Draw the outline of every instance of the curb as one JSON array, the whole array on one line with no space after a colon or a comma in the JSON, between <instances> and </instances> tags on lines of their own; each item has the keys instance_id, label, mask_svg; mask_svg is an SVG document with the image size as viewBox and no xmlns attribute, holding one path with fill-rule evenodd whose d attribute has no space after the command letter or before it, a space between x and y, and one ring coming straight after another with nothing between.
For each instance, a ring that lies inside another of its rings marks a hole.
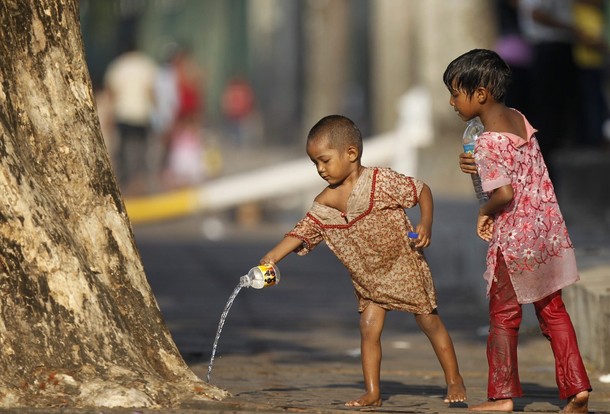
<instances>
[{"instance_id":1,"label":"curb","mask_svg":"<svg viewBox=\"0 0 610 414\"><path fill-rule=\"evenodd\" d=\"M610 372L610 320L610 266L604 265L580 271L581 281L563 290L564 300L574 324L582 356L593 364L599 370L603 372Z\"/></svg>"}]
</instances>

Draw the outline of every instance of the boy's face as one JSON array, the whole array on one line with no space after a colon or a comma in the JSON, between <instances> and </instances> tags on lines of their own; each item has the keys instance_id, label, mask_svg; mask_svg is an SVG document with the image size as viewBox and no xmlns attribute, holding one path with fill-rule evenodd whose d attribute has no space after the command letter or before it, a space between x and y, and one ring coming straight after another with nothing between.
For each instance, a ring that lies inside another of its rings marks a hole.
<instances>
[{"instance_id":1,"label":"boy's face","mask_svg":"<svg viewBox=\"0 0 610 414\"><path fill-rule=\"evenodd\" d=\"M347 149L339 149L331 147L330 140L325 136L315 138L308 143L306 149L308 155L316 167L318 174L332 186L342 183L351 171L352 163L350 153Z\"/></svg>"},{"instance_id":2,"label":"boy's face","mask_svg":"<svg viewBox=\"0 0 610 414\"><path fill-rule=\"evenodd\" d=\"M477 99L475 99L475 95L469 95L462 89L457 89L454 82L451 90L450 91L450 98L449 102L450 104L458 114L462 120L467 121L479 115L478 111L479 107Z\"/></svg>"}]
</instances>

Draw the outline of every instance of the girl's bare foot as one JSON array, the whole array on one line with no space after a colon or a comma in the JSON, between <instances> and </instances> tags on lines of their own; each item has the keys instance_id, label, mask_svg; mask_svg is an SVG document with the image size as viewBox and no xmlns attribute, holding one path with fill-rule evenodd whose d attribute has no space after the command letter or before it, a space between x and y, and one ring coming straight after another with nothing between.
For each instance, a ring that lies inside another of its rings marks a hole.
<instances>
[{"instance_id":1,"label":"girl's bare foot","mask_svg":"<svg viewBox=\"0 0 610 414\"><path fill-rule=\"evenodd\" d=\"M374 406L378 407L382 405L382 400L380 396L366 393L359 398L359 399L346 402L344 406L351 407L357 407Z\"/></svg>"},{"instance_id":2,"label":"girl's bare foot","mask_svg":"<svg viewBox=\"0 0 610 414\"><path fill-rule=\"evenodd\" d=\"M585 391L580 392L573 396L569 398L567 404L561 412L566 413L588 413L588 407L589 391L585 390Z\"/></svg>"},{"instance_id":3,"label":"girl's bare foot","mask_svg":"<svg viewBox=\"0 0 610 414\"><path fill-rule=\"evenodd\" d=\"M513 400L509 398L507 399L497 399L489 400L483 403L472 406L469 407L469 411L487 411L510 412L513 410Z\"/></svg>"},{"instance_id":4,"label":"girl's bare foot","mask_svg":"<svg viewBox=\"0 0 610 414\"><path fill-rule=\"evenodd\" d=\"M466 395L466 389L462 380L460 379L458 383L448 384L447 393L444 402L447 403L461 402L466 401L467 396Z\"/></svg>"}]
</instances>

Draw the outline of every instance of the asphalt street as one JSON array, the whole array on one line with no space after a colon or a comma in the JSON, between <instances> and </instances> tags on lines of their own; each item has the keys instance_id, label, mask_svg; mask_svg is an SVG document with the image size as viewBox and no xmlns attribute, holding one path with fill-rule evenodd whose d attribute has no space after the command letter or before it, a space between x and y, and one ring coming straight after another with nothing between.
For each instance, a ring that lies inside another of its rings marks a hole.
<instances>
[{"instance_id":1,"label":"asphalt street","mask_svg":"<svg viewBox=\"0 0 610 414\"><path fill-rule=\"evenodd\" d=\"M343 402L361 395L363 387L359 355L359 318L349 276L343 267L323 244L306 257L289 256L279 264L281 279L277 286L260 290L242 289L229 312L219 343L210 383L229 391L233 396L224 401L184 407L181 412L346 412ZM384 403L381 408L364 408L356 411L395 412L464 412L469 403L485 401L487 368L485 353L487 314L481 272L484 249L474 243L461 227L471 224L450 206L437 206L437 217L446 213L457 219L455 228L435 230L436 250L431 250L428 257L438 289L440 313L453 339L469 395L467 403L448 406L442 402L445 390L442 372L426 337L418 329L411 314L389 312L383 336L382 388ZM244 275L289 227L273 225L244 229L229 228L224 239L213 241L201 236L202 217L167 224L156 228L135 228L138 244L148 278L175 341L187 362L200 377L205 379L220 315L240 276ZM564 404L557 398L553 359L549 344L540 334L531 308L527 306L520 336L519 368L526 396L515 401L515 412L557 412ZM610 384L599 381L605 373L587 365L594 388L589 407L591 412L610 412ZM581 255L582 262L589 263L606 260L608 252L592 249Z\"/></svg>"}]
</instances>

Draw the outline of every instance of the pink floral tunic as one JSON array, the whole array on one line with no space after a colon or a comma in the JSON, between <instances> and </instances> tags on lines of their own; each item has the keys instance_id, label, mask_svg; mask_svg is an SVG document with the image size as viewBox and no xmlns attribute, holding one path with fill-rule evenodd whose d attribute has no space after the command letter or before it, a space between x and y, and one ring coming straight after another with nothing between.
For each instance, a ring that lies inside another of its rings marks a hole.
<instances>
[{"instance_id":1,"label":"pink floral tunic","mask_svg":"<svg viewBox=\"0 0 610 414\"><path fill-rule=\"evenodd\" d=\"M410 244L407 235L413 228L404 210L416 205L423 186L422 182L385 168L365 168L350 194L345 212L314 202L312 208L287 236L299 238L304 243L295 252L301 256L309 252L323 240L349 271L358 301L358 309L360 313L372 302L388 310L399 310L426 315L436 308L436 293L428 265L422 253Z\"/></svg>"},{"instance_id":2,"label":"pink floral tunic","mask_svg":"<svg viewBox=\"0 0 610 414\"><path fill-rule=\"evenodd\" d=\"M494 231L487 255L487 268L484 277L487 282L487 293L491 286L496 265L496 251L500 249L506 262L519 303L531 303L539 300L558 290L579 280L573 247L557 202L553 187L535 135L536 131L523 116L527 131L527 141L511 133L483 132L477 141L475 149L475 159L484 190L490 192L509 183L513 187L514 199L504 210L495 217Z\"/></svg>"}]
</instances>

